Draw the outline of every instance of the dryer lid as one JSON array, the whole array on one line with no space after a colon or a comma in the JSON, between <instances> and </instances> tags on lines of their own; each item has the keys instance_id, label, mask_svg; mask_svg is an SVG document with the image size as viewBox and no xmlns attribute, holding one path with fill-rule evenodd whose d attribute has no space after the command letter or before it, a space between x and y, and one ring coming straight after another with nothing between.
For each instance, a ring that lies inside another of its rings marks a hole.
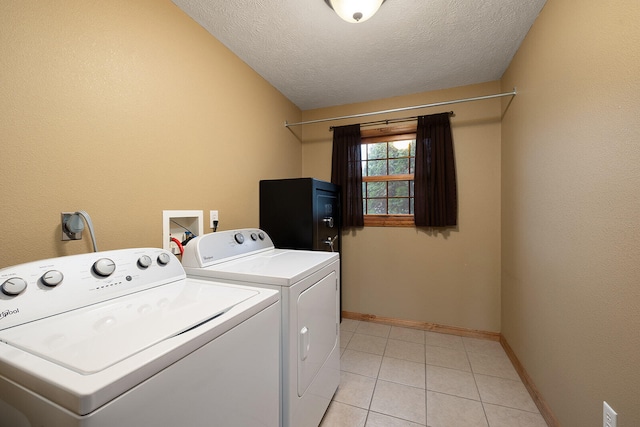
<instances>
[{"instance_id":1,"label":"dryer lid","mask_svg":"<svg viewBox=\"0 0 640 427\"><path fill-rule=\"evenodd\" d=\"M0 332L1 341L81 374L92 374L103 370L162 341L191 329L223 314L236 305L257 295L257 291L224 286L215 286L187 279L134 294L71 311L5 330Z\"/></svg>"},{"instance_id":2,"label":"dryer lid","mask_svg":"<svg viewBox=\"0 0 640 427\"><path fill-rule=\"evenodd\" d=\"M193 268L185 267L188 276L213 278L229 280L245 283L254 283L288 287L298 283L299 281L339 259L339 254L331 252L281 249L273 249L249 256L202 268Z\"/></svg>"}]
</instances>

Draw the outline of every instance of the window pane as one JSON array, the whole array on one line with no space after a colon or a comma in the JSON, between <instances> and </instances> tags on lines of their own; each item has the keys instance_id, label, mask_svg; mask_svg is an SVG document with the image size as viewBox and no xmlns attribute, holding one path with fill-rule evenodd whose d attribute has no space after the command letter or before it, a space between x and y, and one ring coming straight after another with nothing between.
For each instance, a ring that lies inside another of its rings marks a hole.
<instances>
[{"instance_id":1,"label":"window pane","mask_svg":"<svg viewBox=\"0 0 640 427\"><path fill-rule=\"evenodd\" d=\"M409 174L409 158L404 158L402 159L389 159L389 175L404 174Z\"/></svg>"},{"instance_id":2,"label":"window pane","mask_svg":"<svg viewBox=\"0 0 640 427\"><path fill-rule=\"evenodd\" d=\"M386 197L387 195L387 189L386 184L388 183L384 182L371 182L367 183L367 190L365 194L367 198Z\"/></svg>"},{"instance_id":3,"label":"window pane","mask_svg":"<svg viewBox=\"0 0 640 427\"><path fill-rule=\"evenodd\" d=\"M387 199L367 199L367 210L368 214L387 214Z\"/></svg>"},{"instance_id":4,"label":"window pane","mask_svg":"<svg viewBox=\"0 0 640 427\"><path fill-rule=\"evenodd\" d=\"M388 198L389 208L389 214L409 214L409 198Z\"/></svg>"},{"instance_id":5,"label":"window pane","mask_svg":"<svg viewBox=\"0 0 640 427\"><path fill-rule=\"evenodd\" d=\"M386 141L381 143L366 144L368 153L368 159L383 159L387 158L387 145Z\"/></svg>"},{"instance_id":6,"label":"window pane","mask_svg":"<svg viewBox=\"0 0 640 427\"><path fill-rule=\"evenodd\" d=\"M367 169L367 176L373 176L388 175L387 166L387 160L373 160L368 162Z\"/></svg>"},{"instance_id":7,"label":"window pane","mask_svg":"<svg viewBox=\"0 0 640 427\"><path fill-rule=\"evenodd\" d=\"M389 181L388 185L389 197L409 197L409 181Z\"/></svg>"},{"instance_id":8,"label":"window pane","mask_svg":"<svg viewBox=\"0 0 640 427\"><path fill-rule=\"evenodd\" d=\"M413 142L412 140L403 140L401 141L396 141L392 142L389 146L389 158L409 157L411 146Z\"/></svg>"},{"instance_id":9,"label":"window pane","mask_svg":"<svg viewBox=\"0 0 640 427\"><path fill-rule=\"evenodd\" d=\"M386 175L415 174L415 157L416 143L414 138L399 141L377 142L369 144L365 143L361 145L362 165L363 177L376 177L373 179L382 179ZM365 215L412 215L414 211L414 185L413 180L396 181L392 180L363 182L363 208Z\"/></svg>"}]
</instances>

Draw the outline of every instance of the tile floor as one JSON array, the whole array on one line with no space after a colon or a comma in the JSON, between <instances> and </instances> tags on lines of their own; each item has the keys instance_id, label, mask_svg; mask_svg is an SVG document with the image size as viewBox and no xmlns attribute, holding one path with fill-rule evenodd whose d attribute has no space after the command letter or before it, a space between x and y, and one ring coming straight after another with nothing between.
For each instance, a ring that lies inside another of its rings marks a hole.
<instances>
[{"instance_id":1,"label":"tile floor","mask_svg":"<svg viewBox=\"0 0 640 427\"><path fill-rule=\"evenodd\" d=\"M501 346L498 342L417 330L343 318L341 326L341 383L319 427L415 427L419 426L440 427L548 427Z\"/></svg>"}]
</instances>

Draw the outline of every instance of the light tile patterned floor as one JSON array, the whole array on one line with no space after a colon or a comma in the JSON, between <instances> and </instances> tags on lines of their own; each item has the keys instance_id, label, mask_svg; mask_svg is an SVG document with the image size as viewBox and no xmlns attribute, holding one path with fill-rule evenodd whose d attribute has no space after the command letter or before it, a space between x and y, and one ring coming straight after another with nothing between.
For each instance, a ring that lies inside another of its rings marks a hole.
<instances>
[{"instance_id":1,"label":"light tile patterned floor","mask_svg":"<svg viewBox=\"0 0 640 427\"><path fill-rule=\"evenodd\" d=\"M320 426L321 427L548 427L501 346L498 342L423 331L348 319L343 319L341 326L341 383Z\"/></svg>"}]
</instances>

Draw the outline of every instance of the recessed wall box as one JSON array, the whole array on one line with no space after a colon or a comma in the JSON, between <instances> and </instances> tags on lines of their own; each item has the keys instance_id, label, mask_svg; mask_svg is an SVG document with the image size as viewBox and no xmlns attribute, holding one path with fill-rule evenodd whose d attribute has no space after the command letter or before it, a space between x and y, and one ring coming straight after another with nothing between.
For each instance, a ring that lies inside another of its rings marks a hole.
<instances>
[{"instance_id":1,"label":"recessed wall box","mask_svg":"<svg viewBox=\"0 0 640 427\"><path fill-rule=\"evenodd\" d=\"M198 236L203 234L203 210L165 210L163 213L163 249L172 250L171 236L181 239L187 230Z\"/></svg>"}]
</instances>

